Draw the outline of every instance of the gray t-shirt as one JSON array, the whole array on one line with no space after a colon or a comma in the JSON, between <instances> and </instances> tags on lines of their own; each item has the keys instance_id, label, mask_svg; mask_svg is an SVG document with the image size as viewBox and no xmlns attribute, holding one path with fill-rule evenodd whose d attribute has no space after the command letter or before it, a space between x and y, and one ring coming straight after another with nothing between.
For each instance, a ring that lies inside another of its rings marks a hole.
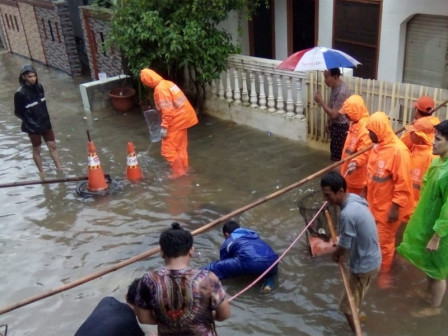
<instances>
[{"instance_id":1,"label":"gray t-shirt","mask_svg":"<svg viewBox=\"0 0 448 336\"><path fill-rule=\"evenodd\" d=\"M368 272L380 267L381 261L381 253L378 241L378 235L375 220L369 209L366 200L358 195L349 193L348 197L343 203L341 207L340 219L339 223L340 227L339 231L340 235L339 244L342 248L350 249L350 264L351 272L356 274Z\"/></svg>"}]
</instances>

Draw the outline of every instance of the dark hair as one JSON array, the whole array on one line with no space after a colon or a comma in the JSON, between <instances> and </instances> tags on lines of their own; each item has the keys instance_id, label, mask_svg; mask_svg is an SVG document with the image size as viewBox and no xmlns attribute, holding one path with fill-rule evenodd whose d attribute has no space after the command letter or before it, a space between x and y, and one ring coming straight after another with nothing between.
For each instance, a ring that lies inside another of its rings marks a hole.
<instances>
[{"instance_id":1,"label":"dark hair","mask_svg":"<svg viewBox=\"0 0 448 336\"><path fill-rule=\"evenodd\" d=\"M323 187L329 186L331 190L335 193L339 191L342 188L345 193L346 191L346 182L343 176L339 173L335 171L331 171L322 176L320 184L322 188Z\"/></svg>"},{"instance_id":2,"label":"dark hair","mask_svg":"<svg viewBox=\"0 0 448 336\"><path fill-rule=\"evenodd\" d=\"M129 285L128 290L126 297L127 302L133 305L135 305L135 300L137 293L137 289L140 282L141 278L135 278L132 283Z\"/></svg>"},{"instance_id":3,"label":"dark hair","mask_svg":"<svg viewBox=\"0 0 448 336\"><path fill-rule=\"evenodd\" d=\"M238 222L234 220L229 220L224 224L222 229L223 233L227 233L230 234L235 230L238 228L240 228L240 226Z\"/></svg>"},{"instance_id":4,"label":"dark hair","mask_svg":"<svg viewBox=\"0 0 448 336\"><path fill-rule=\"evenodd\" d=\"M341 73L340 68L333 68L328 70L331 76L333 77L335 76L340 77L341 75Z\"/></svg>"},{"instance_id":5,"label":"dark hair","mask_svg":"<svg viewBox=\"0 0 448 336\"><path fill-rule=\"evenodd\" d=\"M162 251L166 257L174 258L187 255L193 245L193 238L190 232L182 228L179 223L173 222L170 228L162 232L159 239L159 243Z\"/></svg>"},{"instance_id":6,"label":"dark hair","mask_svg":"<svg viewBox=\"0 0 448 336\"><path fill-rule=\"evenodd\" d=\"M448 139L448 120L444 120L435 126L434 127L441 135L447 139Z\"/></svg>"}]
</instances>

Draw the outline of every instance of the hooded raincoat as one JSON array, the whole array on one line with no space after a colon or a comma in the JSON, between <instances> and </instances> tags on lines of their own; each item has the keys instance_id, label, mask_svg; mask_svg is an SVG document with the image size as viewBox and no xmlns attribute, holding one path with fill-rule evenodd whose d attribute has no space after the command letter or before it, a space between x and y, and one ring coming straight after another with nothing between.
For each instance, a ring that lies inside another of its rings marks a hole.
<instances>
[{"instance_id":1,"label":"hooded raincoat","mask_svg":"<svg viewBox=\"0 0 448 336\"><path fill-rule=\"evenodd\" d=\"M369 113L361 96L357 95L351 95L344 103L340 113L344 113L351 121L350 126L342 153L342 159L347 157L362 149L366 148L372 144L368 131L365 126L369 117ZM347 192L354 193L359 195L365 186L367 174L367 163L370 151L364 153L359 155L350 161L347 161L341 165L341 174L344 175L347 183ZM347 171L350 162L356 162L356 169L353 173L345 175Z\"/></svg>"},{"instance_id":2,"label":"hooded raincoat","mask_svg":"<svg viewBox=\"0 0 448 336\"><path fill-rule=\"evenodd\" d=\"M432 145L434 138L435 132L433 132L428 134L423 132L417 132L417 134L422 140L423 144L412 144L411 149L411 173L413 192L414 207L416 206L419 200L420 196L421 184L423 177L433 160L436 156L432 154Z\"/></svg>"},{"instance_id":3,"label":"hooded raincoat","mask_svg":"<svg viewBox=\"0 0 448 336\"><path fill-rule=\"evenodd\" d=\"M187 148L188 144L187 133L187 129L198 123L198 120L194 109L184 94L177 85L170 81L164 79L157 73L150 69L143 69L141 72L141 80L143 84L154 89L154 99L156 107L161 115L161 127L167 129L167 134L162 140L161 154L168 162L172 169L172 177L177 177L186 174L188 169L188 157Z\"/></svg>"},{"instance_id":4,"label":"hooded raincoat","mask_svg":"<svg viewBox=\"0 0 448 336\"><path fill-rule=\"evenodd\" d=\"M278 259L278 255L274 252L270 246L260 238L257 232L243 228L236 228L224 242L220 249L220 260L209 264L204 269L214 272L220 279L244 275L259 275L262 273ZM267 275L268 276L277 273L277 264Z\"/></svg>"},{"instance_id":5,"label":"hooded raincoat","mask_svg":"<svg viewBox=\"0 0 448 336\"><path fill-rule=\"evenodd\" d=\"M413 143L411 140L409 131L406 131L406 132L402 134L401 138L400 138L403 143L411 150L412 145L413 147ZM429 116L421 118L430 118L431 121L434 126L440 123L440 119L438 117L434 116ZM415 121L414 119L413 124Z\"/></svg>"},{"instance_id":6,"label":"hooded raincoat","mask_svg":"<svg viewBox=\"0 0 448 336\"><path fill-rule=\"evenodd\" d=\"M33 72L37 75L36 71L33 66L28 64L23 66L20 72L19 79L20 85L14 96L14 111L16 116L22 120L21 131L30 134L44 134L52 128L48 111L43 86L36 80L35 84L31 86L26 84L24 79L21 77L27 72Z\"/></svg>"},{"instance_id":7,"label":"hooded raincoat","mask_svg":"<svg viewBox=\"0 0 448 336\"><path fill-rule=\"evenodd\" d=\"M397 251L418 268L427 274L430 278L438 280L443 280L447 278L448 274L448 168L448 159L439 158L434 159L423 179L422 184L421 196L417 206L405 230L402 243L398 246ZM425 248L435 232L441 237L438 250L430 252Z\"/></svg>"},{"instance_id":8,"label":"hooded raincoat","mask_svg":"<svg viewBox=\"0 0 448 336\"><path fill-rule=\"evenodd\" d=\"M366 124L366 128L377 136L378 142L373 148L370 153L367 168L367 199L371 211L374 216L377 225L382 256L381 272L388 272L391 266L395 249L395 240L396 234L401 224L406 222L408 217L413 209L411 176L410 175L410 154L407 148L394 133L392 129L387 115L383 112L376 112L370 116ZM393 203L399 206L398 220L392 222L388 222L388 215Z\"/></svg>"}]
</instances>

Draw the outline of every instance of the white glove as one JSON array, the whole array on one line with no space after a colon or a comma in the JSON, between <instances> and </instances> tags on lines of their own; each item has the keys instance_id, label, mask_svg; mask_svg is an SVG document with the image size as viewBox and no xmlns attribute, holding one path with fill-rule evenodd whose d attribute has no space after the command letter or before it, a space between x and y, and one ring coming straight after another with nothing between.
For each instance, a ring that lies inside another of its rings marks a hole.
<instances>
[{"instance_id":1,"label":"white glove","mask_svg":"<svg viewBox=\"0 0 448 336\"><path fill-rule=\"evenodd\" d=\"M167 133L167 128L163 128L162 126L160 133L161 134L161 138L162 138L166 137Z\"/></svg>"},{"instance_id":2,"label":"white glove","mask_svg":"<svg viewBox=\"0 0 448 336\"><path fill-rule=\"evenodd\" d=\"M355 161L352 161L348 164L347 169L347 174L351 174L356 170L357 166L357 165Z\"/></svg>"}]
</instances>

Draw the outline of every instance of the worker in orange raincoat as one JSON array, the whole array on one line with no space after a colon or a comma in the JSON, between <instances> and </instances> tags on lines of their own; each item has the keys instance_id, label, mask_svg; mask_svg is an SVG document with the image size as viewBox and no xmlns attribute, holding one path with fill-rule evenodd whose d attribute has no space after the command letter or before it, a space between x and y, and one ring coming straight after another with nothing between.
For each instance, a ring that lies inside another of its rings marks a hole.
<instances>
[{"instance_id":1,"label":"worker in orange raincoat","mask_svg":"<svg viewBox=\"0 0 448 336\"><path fill-rule=\"evenodd\" d=\"M374 146L370 153L367 168L367 199L371 211L376 221L379 237L379 242L382 254L381 273L386 273L390 270L394 255L396 234L401 224L406 223L413 209L412 190L410 171L410 154L407 148L394 133L390 124L388 116L383 112L376 112L369 117L366 126ZM388 287L389 283L383 286Z\"/></svg>"},{"instance_id":2,"label":"worker in orange raincoat","mask_svg":"<svg viewBox=\"0 0 448 336\"><path fill-rule=\"evenodd\" d=\"M411 153L411 174L413 191L414 207L416 206L420 196L420 190L421 182L425 173L435 157L433 154L433 143L435 135L435 129L432 120L427 117L414 120L414 123L405 127L407 132L410 134L410 138L412 142Z\"/></svg>"},{"instance_id":3,"label":"worker in orange raincoat","mask_svg":"<svg viewBox=\"0 0 448 336\"><path fill-rule=\"evenodd\" d=\"M413 105L414 117L413 124L417 120L423 118L429 118L434 126L440 123L440 121L438 117L432 115L434 111L434 107L435 105L434 101L431 97L427 96L421 96ZM406 131L401 137L402 142L411 150L413 143L410 137L410 132Z\"/></svg>"},{"instance_id":4,"label":"worker in orange raincoat","mask_svg":"<svg viewBox=\"0 0 448 336\"><path fill-rule=\"evenodd\" d=\"M372 144L368 131L365 126L369 117L369 113L361 96L357 95L351 95L344 103L339 113L344 114L351 122L342 153L342 159L347 157L362 149L366 148ZM367 163L370 150L361 154L349 161L344 162L341 166L341 173L345 178L347 185L347 192L353 193L361 195L366 183L367 171Z\"/></svg>"},{"instance_id":5,"label":"worker in orange raincoat","mask_svg":"<svg viewBox=\"0 0 448 336\"><path fill-rule=\"evenodd\" d=\"M184 94L177 85L170 81L164 79L153 70L145 68L140 73L142 83L147 86L154 89L154 99L156 107L161 115L161 135L162 139L161 154L168 162L173 170L169 177L174 178L187 174L189 164L188 159L187 147L188 143L187 136L187 129L198 123L197 116L192 106Z\"/></svg>"}]
</instances>

